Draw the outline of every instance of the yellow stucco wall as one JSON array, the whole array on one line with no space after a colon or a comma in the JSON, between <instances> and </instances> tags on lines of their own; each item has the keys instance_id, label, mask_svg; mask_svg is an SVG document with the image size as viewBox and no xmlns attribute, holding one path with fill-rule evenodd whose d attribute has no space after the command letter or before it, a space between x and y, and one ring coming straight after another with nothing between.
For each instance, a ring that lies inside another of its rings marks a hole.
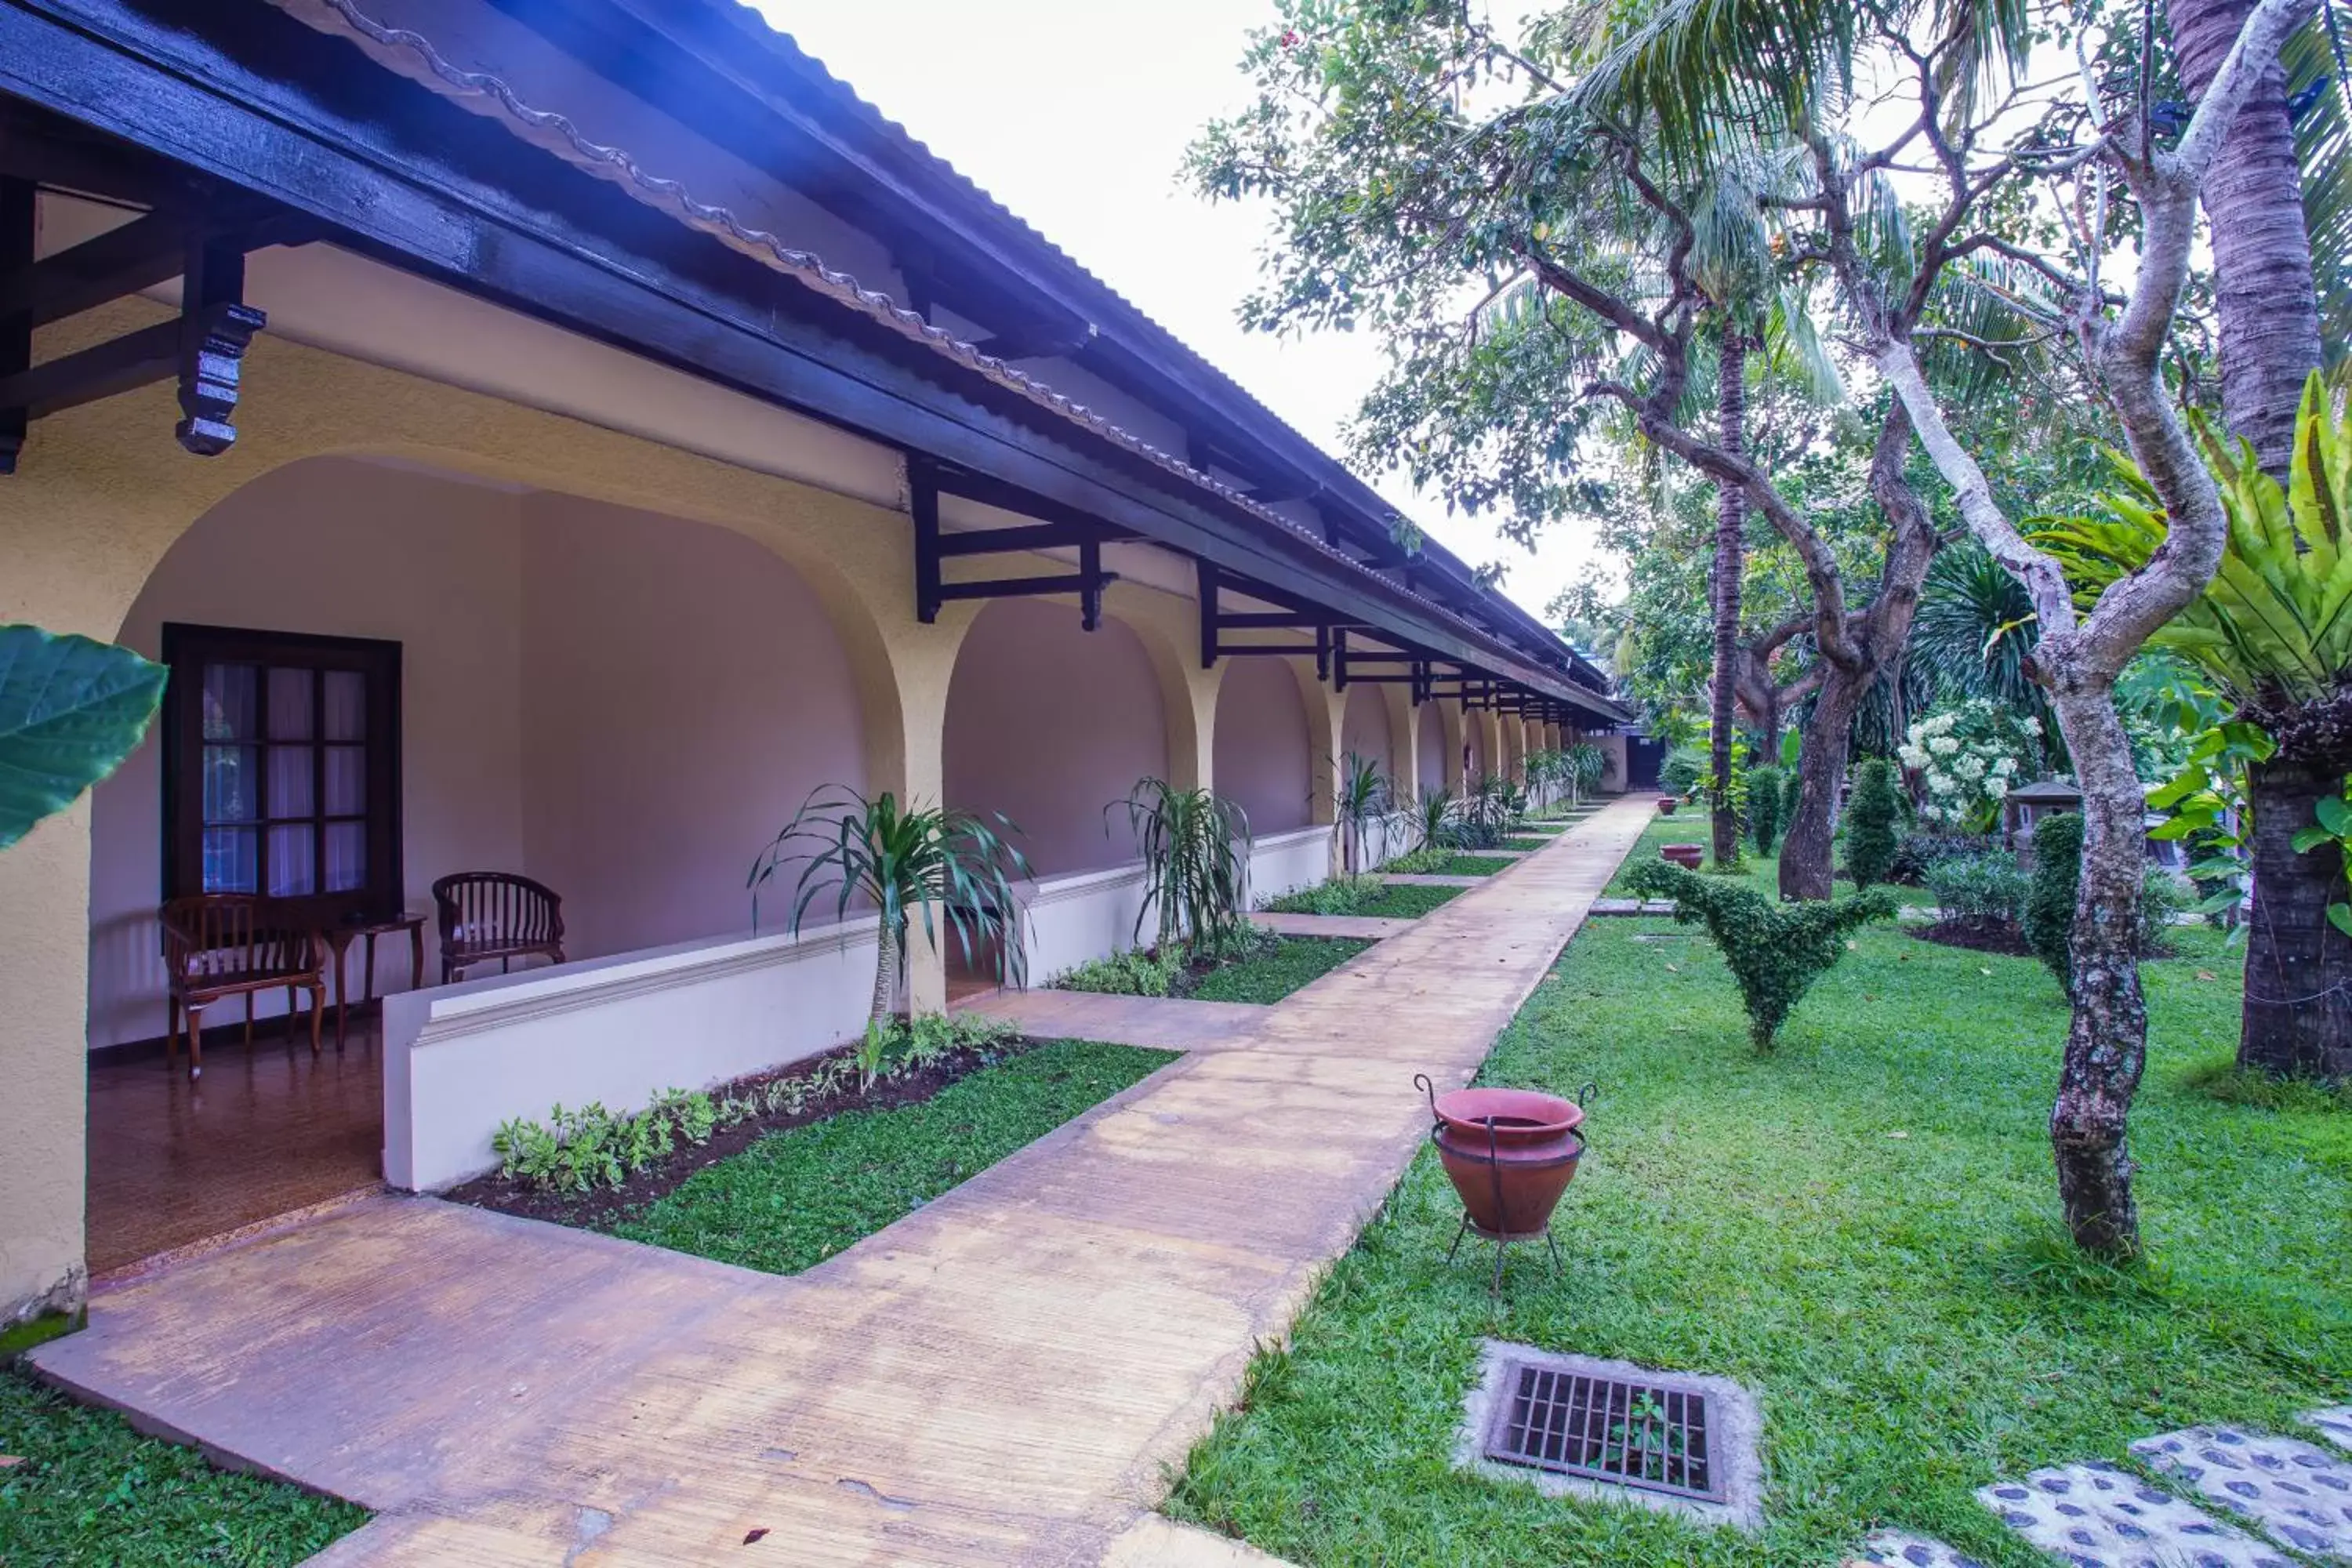
<instances>
[{"instance_id":1,"label":"yellow stucco wall","mask_svg":"<svg viewBox=\"0 0 2352 1568\"><path fill-rule=\"evenodd\" d=\"M914 797L939 798L943 712L956 650L976 608L955 605L929 627L913 619L911 534L901 514L628 436L270 338L263 333L249 353L236 447L209 460L186 455L172 438L178 411L168 384L93 404L36 424L18 474L0 480L0 618L111 639L156 563L184 530L236 489L284 463L331 453L380 455L733 528L784 556L814 589L849 656L865 710L869 779ZM0 1324L34 1310L78 1305L82 1256L89 817L87 800L0 856L0 904L8 923L0 946ZM36 353L44 359L163 316L159 307L127 302L45 333ZM917 1007L943 1005L944 979L937 955L917 955L909 981Z\"/></svg>"}]
</instances>

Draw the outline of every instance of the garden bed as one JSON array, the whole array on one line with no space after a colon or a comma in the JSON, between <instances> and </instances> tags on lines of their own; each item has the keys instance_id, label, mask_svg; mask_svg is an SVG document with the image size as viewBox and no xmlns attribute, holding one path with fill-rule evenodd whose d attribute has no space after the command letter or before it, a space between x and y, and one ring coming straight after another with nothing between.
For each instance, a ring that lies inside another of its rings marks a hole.
<instances>
[{"instance_id":1,"label":"garden bed","mask_svg":"<svg viewBox=\"0 0 2352 1568\"><path fill-rule=\"evenodd\" d=\"M664 1195L593 1226L616 1236L761 1271L788 1275L808 1268L942 1194L1177 1058L1177 1054L1091 1042L1060 1041L1033 1047L892 1108L854 1110L758 1139L730 1157L705 1165Z\"/></svg>"},{"instance_id":2,"label":"garden bed","mask_svg":"<svg viewBox=\"0 0 2352 1568\"><path fill-rule=\"evenodd\" d=\"M1333 916L1415 920L1433 910L1465 890L1452 887L1384 883L1375 874L1353 879L1338 879L1267 901L1266 911Z\"/></svg>"},{"instance_id":3,"label":"garden bed","mask_svg":"<svg viewBox=\"0 0 2352 1568\"><path fill-rule=\"evenodd\" d=\"M1589 922L1497 1044L1483 1081L1559 1090L1597 1079L1592 1150L1555 1220L1563 1264L1555 1279L1538 1249L1514 1249L1500 1304L1488 1296L1486 1250L1446 1258L1462 1211L1435 1160L1422 1156L1277 1350L1257 1359L1243 1402L1192 1454L1169 1511L1297 1563L1711 1568L1842 1561L1869 1531L1890 1523L1946 1541L1988 1565L2036 1562L1975 1499L1976 1489L2046 1464L2120 1458L2126 1437L2212 1421L2286 1434L2352 1383L2352 1280L2341 1268L2342 1216L2352 1205L2352 1119L2340 1100L2307 1094L2258 1106L2223 1103L2211 1085L2237 1039L2240 960L2210 931L2175 933L2194 961L2147 969L2150 1061L2131 1128L2153 1263L2128 1272L2083 1261L2063 1238L2051 1171L2046 1120L2068 1018L2061 990L2039 963L1924 944L1888 926L1871 927L1797 1008L1771 1057L1757 1054L1722 958L1704 934L1658 919ZM1763 1400L1769 1489L1759 1538L1465 1475L1454 1468L1455 1435L1484 1340L1496 1337L1742 1381Z\"/></svg>"},{"instance_id":4,"label":"garden bed","mask_svg":"<svg viewBox=\"0 0 2352 1568\"><path fill-rule=\"evenodd\" d=\"M1947 919L1910 931L1916 939L1943 945L2008 956L2029 957L2033 956L2021 931L2012 924L1978 920Z\"/></svg>"},{"instance_id":5,"label":"garden bed","mask_svg":"<svg viewBox=\"0 0 2352 1568\"><path fill-rule=\"evenodd\" d=\"M1255 930L1238 949L1202 957L1187 950L1164 962L1155 951L1134 950L1085 964L1056 981L1056 988L1097 994L1270 1004L1278 1001L1370 947L1371 942L1355 938L1281 936Z\"/></svg>"},{"instance_id":6,"label":"garden bed","mask_svg":"<svg viewBox=\"0 0 2352 1568\"><path fill-rule=\"evenodd\" d=\"M557 1190L498 1173L479 1177L443 1194L448 1199L554 1224L612 1232L707 1169L738 1157L767 1139L850 1115L884 1114L925 1104L949 1088L1053 1047L1020 1037L1005 1037L981 1048L953 1050L936 1061L905 1064L860 1088L854 1046L726 1085L707 1097L712 1106L740 1108L734 1116L722 1117L699 1142L681 1137L671 1152L612 1182L599 1182L584 1190Z\"/></svg>"},{"instance_id":7,"label":"garden bed","mask_svg":"<svg viewBox=\"0 0 2352 1568\"><path fill-rule=\"evenodd\" d=\"M121 1415L77 1405L14 1371L0 1366L0 1564L20 1568L167 1568L219 1563L243 1568L288 1568L314 1555L368 1520L367 1510L272 1480L215 1469L194 1449L139 1434Z\"/></svg>"},{"instance_id":8,"label":"garden bed","mask_svg":"<svg viewBox=\"0 0 2352 1568\"><path fill-rule=\"evenodd\" d=\"M1494 853L1417 851L1390 863L1382 869L1389 874L1483 877L1492 875L1514 864L1513 860Z\"/></svg>"}]
</instances>

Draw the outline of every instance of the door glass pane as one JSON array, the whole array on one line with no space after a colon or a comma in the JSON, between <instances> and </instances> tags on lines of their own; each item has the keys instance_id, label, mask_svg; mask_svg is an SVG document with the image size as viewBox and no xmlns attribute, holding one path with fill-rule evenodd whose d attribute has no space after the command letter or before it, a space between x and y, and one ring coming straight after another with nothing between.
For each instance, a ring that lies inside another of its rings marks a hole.
<instances>
[{"instance_id":1,"label":"door glass pane","mask_svg":"<svg viewBox=\"0 0 2352 1568\"><path fill-rule=\"evenodd\" d=\"M273 897L306 896L316 891L314 825L306 823L270 826L268 847L269 871L268 893Z\"/></svg>"},{"instance_id":2,"label":"door glass pane","mask_svg":"<svg viewBox=\"0 0 2352 1568\"><path fill-rule=\"evenodd\" d=\"M203 892L251 893L257 891L257 828L209 827L203 832Z\"/></svg>"},{"instance_id":3,"label":"door glass pane","mask_svg":"<svg viewBox=\"0 0 2352 1568\"><path fill-rule=\"evenodd\" d=\"M325 739L331 741L358 742L365 740L365 678L358 671L335 670L324 672Z\"/></svg>"},{"instance_id":4,"label":"door glass pane","mask_svg":"<svg viewBox=\"0 0 2352 1568\"><path fill-rule=\"evenodd\" d=\"M271 668L268 673L268 738L275 740L310 740L312 733L314 672L307 668Z\"/></svg>"},{"instance_id":5,"label":"door glass pane","mask_svg":"<svg viewBox=\"0 0 2352 1568\"><path fill-rule=\"evenodd\" d=\"M203 751L203 815L208 822L251 821L259 816L258 762L259 748L254 746L207 744Z\"/></svg>"},{"instance_id":6,"label":"door glass pane","mask_svg":"<svg viewBox=\"0 0 2352 1568\"><path fill-rule=\"evenodd\" d=\"M366 884L366 835L364 823L356 822L336 822L328 825L326 830L326 889L331 893L361 889Z\"/></svg>"},{"instance_id":7,"label":"door glass pane","mask_svg":"<svg viewBox=\"0 0 2352 1568\"><path fill-rule=\"evenodd\" d=\"M365 748L354 745L328 746L326 752L326 785L325 814L331 816L356 816L365 811Z\"/></svg>"},{"instance_id":8,"label":"door glass pane","mask_svg":"<svg viewBox=\"0 0 2352 1568\"><path fill-rule=\"evenodd\" d=\"M257 668L246 665L212 664L203 667L201 731L205 741L227 741L257 737L256 704Z\"/></svg>"},{"instance_id":9,"label":"door glass pane","mask_svg":"<svg viewBox=\"0 0 2352 1568\"><path fill-rule=\"evenodd\" d=\"M314 749L308 746L273 746L268 750L268 815L274 820L314 816Z\"/></svg>"}]
</instances>

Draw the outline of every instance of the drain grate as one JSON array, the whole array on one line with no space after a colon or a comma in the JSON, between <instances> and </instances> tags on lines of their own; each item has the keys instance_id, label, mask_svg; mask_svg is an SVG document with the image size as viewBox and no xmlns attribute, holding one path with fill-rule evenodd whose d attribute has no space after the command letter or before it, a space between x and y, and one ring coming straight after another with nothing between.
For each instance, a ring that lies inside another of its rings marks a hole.
<instances>
[{"instance_id":1,"label":"drain grate","mask_svg":"<svg viewBox=\"0 0 2352 1568\"><path fill-rule=\"evenodd\" d=\"M1617 1379L1522 1363L1509 1363L1484 1448L1486 1458L1553 1473L1706 1501L1722 1502L1726 1493L1713 1450L1707 1397L1700 1389L1675 1378Z\"/></svg>"}]
</instances>

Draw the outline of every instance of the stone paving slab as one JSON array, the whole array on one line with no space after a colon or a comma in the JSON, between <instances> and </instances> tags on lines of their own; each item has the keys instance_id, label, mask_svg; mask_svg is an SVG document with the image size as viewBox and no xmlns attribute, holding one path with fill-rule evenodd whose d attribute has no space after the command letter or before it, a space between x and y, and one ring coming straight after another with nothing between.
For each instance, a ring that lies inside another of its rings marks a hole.
<instances>
[{"instance_id":1,"label":"stone paving slab","mask_svg":"<svg viewBox=\"0 0 2352 1568\"><path fill-rule=\"evenodd\" d=\"M1596 916L1625 917L1643 916L1672 916L1675 907L1672 900L1611 898L1596 900L1590 913Z\"/></svg>"},{"instance_id":2,"label":"stone paving slab","mask_svg":"<svg viewBox=\"0 0 2352 1568\"><path fill-rule=\"evenodd\" d=\"M1426 1110L1411 1077L1466 1082L1638 837L1649 814L1637 804L1611 810L1271 1007L1035 993L983 1003L1023 1011L1024 1028L1171 1047L1190 1029L1192 1054L811 1271L786 1279L431 1199L385 1197L92 1296L89 1328L32 1352L41 1375L215 1454L382 1510L323 1558L333 1568L460 1563L492 1568L700 1568L718 1562L811 1568L891 1563L1200 1568L1237 1561L1193 1534L1136 1527L1265 1343L1278 1342L1426 1136Z\"/></svg>"},{"instance_id":3,"label":"stone paving slab","mask_svg":"<svg viewBox=\"0 0 2352 1568\"><path fill-rule=\"evenodd\" d=\"M1979 1564L1943 1542L1895 1530L1882 1530L1864 1539L1858 1553L1845 1560L1846 1568L1979 1568Z\"/></svg>"},{"instance_id":4,"label":"stone paving slab","mask_svg":"<svg viewBox=\"0 0 2352 1568\"><path fill-rule=\"evenodd\" d=\"M2020 1482L2000 1482L1978 1491L1979 1500L2029 1542L2075 1568L2294 1568L2283 1553L2116 1467L2095 1463L2035 1470Z\"/></svg>"},{"instance_id":5,"label":"stone paving slab","mask_svg":"<svg viewBox=\"0 0 2352 1568\"><path fill-rule=\"evenodd\" d=\"M2209 1501L2247 1520L2279 1542L2308 1555L2352 1563L2352 1463L2300 1439L2247 1433L2227 1426L2204 1426L2164 1434L2131 1444L2132 1453L2154 1468L2187 1482Z\"/></svg>"},{"instance_id":6,"label":"stone paving slab","mask_svg":"<svg viewBox=\"0 0 2352 1568\"><path fill-rule=\"evenodd\" d=\"M1378 879L1385 884L1451 887L1466 889L1486 886L1493 880L1492 876L1462 876L1426 874L1377 873Z\"/></svg>"},{"instance_id":7,"label":"stone paving slab","mask_svg":"<svg viewBox=\"0 0 2352 1568\"><path fill-rule=\"evenodd\" d=\"M2313 1412L2303 1418L2305 1422L2319 1431L2322 1436L2340 1448L2352 1452L2352 1405Z\"/></svg>"},{"instance_id":8,"label":"stone paving slab","mask_svg":"<svg viewBox=\"0 0 2352 1568\"><path fill-rule=\"evenodd\" d=\"M1075 1038L1179 1051L1220 1049L1264 1020L1265 1006L1254 1004L1115 995L1048 989L990 993L959 1005L956 1010L1004 1018L1035 1038Z\"/></svg>"},{"instance_id":9,"label":"stone paving slab","mask_svg":"<svg viewBox=\"0 0 2352 1568\"><path fill-rule=\"evenodd\" d=\"M1253 924L1282 935L1379 940L1399 934L1414 924L1412 919L1366 916L1262 911L1249 917Z\"/></svg>"}]
</instances>

